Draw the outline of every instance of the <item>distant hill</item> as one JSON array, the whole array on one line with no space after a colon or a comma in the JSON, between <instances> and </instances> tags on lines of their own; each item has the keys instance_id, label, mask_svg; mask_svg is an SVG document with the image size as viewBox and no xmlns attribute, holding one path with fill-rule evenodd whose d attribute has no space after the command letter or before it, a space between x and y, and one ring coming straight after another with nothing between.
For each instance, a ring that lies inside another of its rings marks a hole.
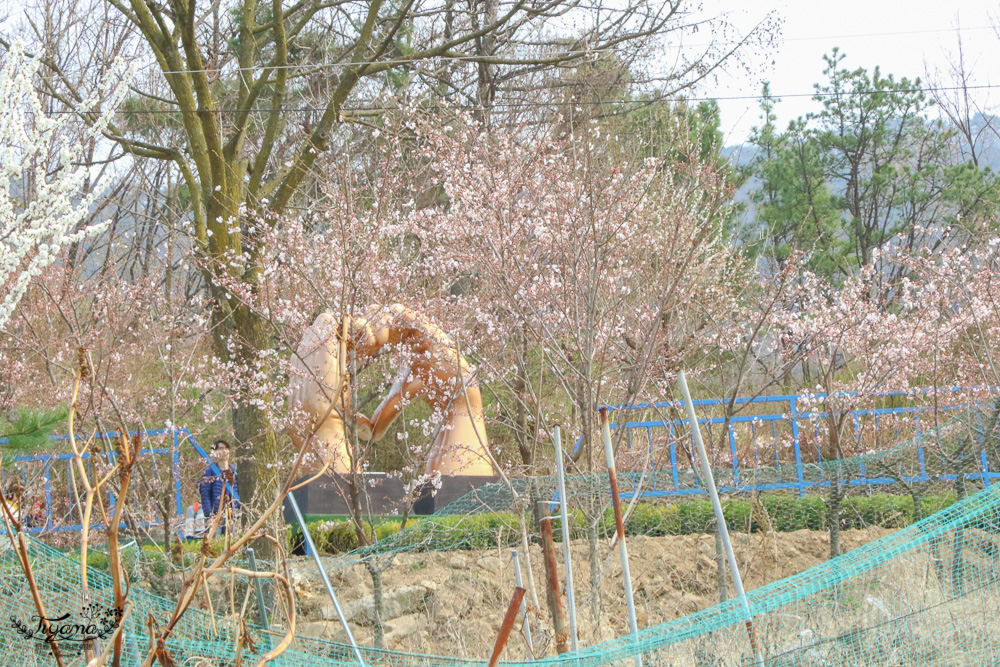
<instances>
[{"instance_id":1,"label":"distant hill","mask_svg":"<svg viewBox=\"0 0 1000 667\"><path fill-rule=\"evenodd\" d=\"M987 168L996 173L1000 173L1000 115L989 115L977 114L972 120L972 134L977 138L980 164L981 168ZM721 151L722 156L735 166L744 168L754 160L758 149L755 145L748 143L725 146ZM759 178L751 177L736 193L734 198L736 202L745 203L749 201L750 194L760 187ZM751 207L747 206L741 217L744 224L753 223L755 213Z\"/></svg>"}]
</instances>

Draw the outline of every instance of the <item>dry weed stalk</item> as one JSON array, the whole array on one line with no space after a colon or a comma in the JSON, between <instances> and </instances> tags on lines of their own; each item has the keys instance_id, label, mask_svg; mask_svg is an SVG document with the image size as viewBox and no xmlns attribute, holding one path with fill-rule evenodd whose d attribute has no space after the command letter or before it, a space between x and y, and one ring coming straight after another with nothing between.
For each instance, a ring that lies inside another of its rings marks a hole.
<instances>
[{"instance_id":1,"label":"dry weed stalk","mask_svg":"<svg viewBox=\"0 0 1000 667\"><path fill-rule=\"evenodd\" d=\"M21 523L17 516L8 503L4 494L0 493L0 507L2 507L7 534L18 557L19 563L25 576L48 643L51 651L58 667L65 667L65 665L60 647L53 634L39 589L31 566L27 543L21 530ZM0 457L0 465L2 465L2 457Z\"/></svg>"},{"instance_id":2,"label":"dry weed stalk","mask_svg":"<svg viewBox=\"0 0 1000 667\"><path fill-rule=\"evenodd\" d=\"M185 581L176 607L166 627L153 633L153 622L150 618L150 649L142 663L142 667L151 667L156 659L165 667L175 664L166 645L167 640L192 603L202 583L206 583L211 576L220 572L250 573L252 571L224 567L229 560L251 540L266 536L258 535L268 520L280 507L288 494L310 483L324 474L332 461L327 460L321 468L311 476L297 484L293 483L306 453L309 449L317 431L334 410L334 401L322 419L317 421L299 449L283 486L274 500L248 529L238 539L227 545L222 554L217 556L211 549L211 540L218 528L224 511L218 512L206 535L198 562L192 576ZM252 578L273 578L286 589L289 630L282 642L258 661L257 666L261 667L285 651L292 641L294 630L295 608L288 578L275 572L252 572ZM216 557L212 563L206 567L208 557Z\"/></svg>"},{"instance_id":3,"label":"dry weed stalk","mask_svg":"<svg viewBox=\"0 0 1000 667\"><path fill-rule=\"evenodd\" d=\"M68 422L72 462L71 468L73 492L81 516L80 575L81 603L87 604L91 597L87 567L91 525L96 509L105 525L109 551L109 566L115 606L123 612L117 626L101 653L95 652L93 638L84 640L84 655L87 666L111 664L120 667L123 644L123 621L132 614L135 605L129 599L128 581L119 552L119 532L141 443L140 436L129 438L129 431L120 411L116 409L120 430L113 438L114 459L108 461L108 467L92 466L89 471L84 458L99 462L101 454L110 455L99 445L102 439L95 429L82 443L76 436L79 393L84 380L92 380L114 407L114 399L102 384L94 379L89 353L81 348L74 380ZM311 445L316 432L330 414L326 414L312 429L296 456L288 478L276 498L243 535L232 541L228 539L221 556L212 550L211 541L218 529L224 512L217 513L204 541L198 562L190 576L185 579L177 605L163 630L152 615L148 614L149 648L142 667L150 667L155 661L166 667L173 667L177 664L166 645L167 640L192 603L202 584L215 574L226 573L257 579L272 579L279 584L288 624L285 638L256 662L258 666L264 665L283 653L291 643L296 629L294 598L285 567L285 575L274 572L258 572L226 566L226 562L259 533L267 521L279 508L287 494L315 480L326 472L329 462L304 481L293 484L305 453ZM32 569L27 540L22 532L17 505L13 508L0 493L0 506L10 539L27 582L57 667L66 667L65 659L49 623L41 591ZM103 495L117 473L116 501L109 514ZM248 633L241 632L238 655L244 643L253 645ZM82 497L77 486L83 487Z\"/></svg>"}]
</instances>

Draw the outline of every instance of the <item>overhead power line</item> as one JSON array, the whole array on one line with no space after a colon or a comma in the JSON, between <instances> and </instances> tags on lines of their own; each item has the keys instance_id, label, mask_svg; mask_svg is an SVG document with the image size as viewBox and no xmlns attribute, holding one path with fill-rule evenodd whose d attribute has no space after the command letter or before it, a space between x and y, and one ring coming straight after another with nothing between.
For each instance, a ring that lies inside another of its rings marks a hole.
<instances>
[{"instance_id":1,"label":"overhead power line","mask_svg":"<svg viewBox=\"0 0 1000 667\"><path fill-rule=\"evenodd\" d=\"M167 75L202 73L247 72L268 69L307 69L332 70L350 67L382 65L388 64L394 66L439 61L476 62L483 60L485 56L469 55L442 55L429 58L401 58L376 61L365 61L355 62L343 61L309 64L296 64L276 66L228 67L182 70L167 70L160 73ZM958 33L991 30L995 30L994 26L972 26L972 27L862 33L822 36L813 36L782 38L783 42L823 41L845 39L903 36L943 33ZM740 44L743 40L722 40L714 42L669 44L667 48L705 48L711 46L732 46ZM549 55L549 57L584 56L592 54L613 53L616 48L561 51ZM489 57L513 61L509 64L519 64L522 59L514 55L495 54ZM160 71L155 63L149 63L139 69Z\"/></svg>"},{"instance_id":2,"label":"overhead power line","mask_svg":"<svg viewBox=\"0 0 1000 667\"><path fill-rule=\"evenodd\" d=\"M840 39L898 36L925 34L961 32L983 31L987 30L992 31L997 29L993 26L974 26L970 27L926 29L918 30L885 32L865 33L825 36L800 37L796 38L787 38L783 40L787 42L808 41L816 41Z\"/></svg>"},{"instance_id":3,"label":"overhead power line","mask_svg":"<svg viewBox=\"0 0 1000 667\"><path fill-rule=\"evenodd\" d=\"M498 102L491 105L492 109L518 109L628 105L647 105L661 103L691 103L747 100L752 101L762 99L759 95L654 97L643 99L626 99L583 101L519 102ZM789 98L816 97L825 98L839 96L848 97L895 93L940 92L967 90L988 90L1000 87L994 83L968 86L950 86L916 87L901 89L884 89L868 91L847 91L822 93L816 92L808 93L770 94L771 98L777 100ZM471 111L479 108L473 105L446 105L442 104L422 105L418 103L413 105L361 105L340 107L341 112L363 114L411 109L418 110L446 110L453 109ZM225 108L213 110L213 113L310 113L327 111L325 107L286 107L282 108L257 108L243 109ZM182 109L129 109L116 112L121 115L161 115L182 113ZM55 110L47 113L54 114L76 114L73 110ZM198 110L189 110L193 113Z\"/></svg>"}]
</instances>

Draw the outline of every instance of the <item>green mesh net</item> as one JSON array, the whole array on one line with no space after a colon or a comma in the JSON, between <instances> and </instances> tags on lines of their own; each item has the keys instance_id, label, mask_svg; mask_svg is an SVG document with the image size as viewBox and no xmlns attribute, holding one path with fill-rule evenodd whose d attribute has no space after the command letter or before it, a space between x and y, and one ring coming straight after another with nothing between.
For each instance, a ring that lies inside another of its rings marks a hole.
<instances>
[{"instance_id":1,"label":"green mesh net","mask_svg":"<svg viewBox=\"0 0 1000 667\"><path fill-rule=\"evenodd\" d=\"M785 531L829 531L832 523L847 531L856 526L878 527L882 537L793 576L756 587L748 593L749 619L742 600L733 599L667 622L651 622L637 634L597 642L583 635L581 649L569 654L530 659L515 636L508 645L507 664L644 665L984 665L1000 662L1000 589L1000 491L985 471L996 468L995 410L976 410L881 453L810 465L803 480L793 466L742 470L738 481L730 469L717 472L735 542ZM355 568L373 562L402 567L459 550L487 549L536 543L535 502L549 508L556 498L554 478L537 478L483 487L427 519L417 521L371 546L344 555L329 565L331 570ZM699 480L689 470L675 478L652 472L620 475L621 493L633 497L628 540L653 540L662 536L710 534L714 527ZM241 622L237 615L192 608L180 621L167 645L177 665L235 665ZM608 577L617 571L608 546L607 479L601 475L575 475L566 480L575 551L596 534ZM80 604L79 566L72 557L32 540L31 561L49 614L78 611ZM162 628L176 603L153 593L136 580L128 596L136 607L128 625L124 665L137 665L148 649L147 619L151 614ZM343 644L300 634L275 664L288 666L358 664L351 649ZM0 602L7 616L29 624L36 611L15 556L8 547L0 556ZM53 665L44 643L25 639L10 622L0 627L0 665ZM369 665L483 665L488 652L465 658L362 647L362 659ZM243 620L259 654L242 651L242 664L251 664L282 635L280 618L270 633L246 621L257 614L253 602L243 609ZM505 579L492 606L478 610L497 629L514 582ZM94 599L110 605L110 579L91 569L90 584ZM533 615L537 646L545 640L544 611ZM621 616L620 600L608 600L606 614ZM577 586L587 586L582 572Z\"/></svg>"}]
</instances>

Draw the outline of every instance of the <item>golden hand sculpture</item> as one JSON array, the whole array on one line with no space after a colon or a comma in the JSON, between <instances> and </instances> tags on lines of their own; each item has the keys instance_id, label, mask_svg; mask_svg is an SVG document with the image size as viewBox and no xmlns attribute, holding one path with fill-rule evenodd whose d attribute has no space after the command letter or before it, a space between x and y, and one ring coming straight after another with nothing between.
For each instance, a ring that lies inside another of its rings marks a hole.
<instances>
[{"instance_id":1,"label":"golden hand sculpture","mask_svg":"<svg viewBox=\"0 0 1000 667\"><path fill-rule=\"evenodd\" d=\"M389 392L370 418L356 414L359 439L374 441L381 439L402 409L404 402L419 398L427 402L443 419L432 445L425 472L489 477L495 473L489 454L480 391L457 347L445 333L424 316L399 303L388 307L371 309L363 316L353 318L349 343L359 359L374 356L385 344L404 347L409 364L400 368ZM292 380L292 401L304 407L316 421L329 414L317 433L318 444L313 448L324 460L333 459L332 466L336 472L348 472L349 464L343 422L336 410L330 411L331 400L338 392L331 390L341 376L342 361L338 361L336 323L330 315L322 314L304 336L298 354L304 360ZM346 412L345 397L337 405ZM320 346L324 331L327 342Z\"/></svg>"},{"instance_id":2,"label":"golden hand sculpture","mask_svg":"<svg viewBox=\"0 0 1000 667\"><path fill-rule=\"evenodd\" d=\"M488 450L480 389L470 373L468 365L455 344L446 333L422 315L399 303L373 311L368 317L355 319L355 343L359 356L370 356L386 345L400 345L406 350L409 364L400 368L390 391L369 419L358 414L359 438L376 441L380 440L401 410L403 402L419 397L428 403L443 419L432 445L426 468L426 473L457 474L475 476L493 476L494 470Z\"/></svg>"},{"instance_id":3,"label":"golden hand sculpture","mask_svg":"<svg viewBox=\"0 0 1000 667\"><path fill-rule=\"evenodd\" d=\"M316 471L328 460L333 472L344 473L351 471L343 418L348 413L349 393L342 390L347 377L342 373L345 366L337 329L339 324L330 313L322 313L304 333L292 362L293 368L290 380L290 406L303 408L313 421L313 425L319 424L307 453L311 455L302 465L303 472ZM291 434L296 449L300 448L309 432L293 428Z\"/></svg>"}]
</instances>

